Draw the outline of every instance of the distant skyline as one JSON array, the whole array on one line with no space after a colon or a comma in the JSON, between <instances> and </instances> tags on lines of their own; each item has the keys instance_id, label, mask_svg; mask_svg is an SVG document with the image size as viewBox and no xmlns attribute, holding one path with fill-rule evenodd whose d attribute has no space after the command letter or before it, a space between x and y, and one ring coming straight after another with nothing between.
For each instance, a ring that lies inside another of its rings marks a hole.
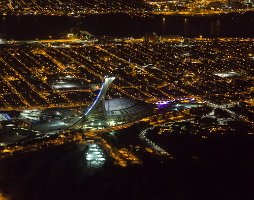
<instances>
[{"instance_id":1,"label":"distant skyline","mask_svg":"<svg viewBox=\"0 0 254 200\"><path fill-rule=\"evenodd\" d=\"M181 15L198 14L202 15L219 14L228 12L232 12L253 11L254 7L252 0L244 0L240 1L236 0L227 0L217 1L213 0L205 1L155 1L133 0L103 0L99 1L93 0L86 1L70 0L65 1L61 0L55 0L44 2L37 0L33 1L29 0L19 1L9 1L5 0L0 2L0 12L5 14L9 13L23 15L38 15L42 14L47 15L67 15L71 16L88 14L117 13L124 13L133 14L146 15L150 13L170 15L175 14Z\"/></svg>"}]
</instances>

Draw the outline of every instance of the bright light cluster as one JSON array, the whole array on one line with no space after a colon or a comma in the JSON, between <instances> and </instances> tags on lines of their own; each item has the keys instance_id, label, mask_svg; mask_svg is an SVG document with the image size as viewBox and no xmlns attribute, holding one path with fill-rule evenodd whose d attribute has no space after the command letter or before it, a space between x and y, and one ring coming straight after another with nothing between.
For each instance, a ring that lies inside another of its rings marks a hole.
<instances>
[{"instance_id":1,"label":"bright light cluster","mask_svg":"<svg viewBox=\"0 0 254 200\"><path fill-rule=\"evenodd\" d=\"M105 160L106 160L104 155L100 147L96 144L89 144L89 147L87 152L86 153L86 157L87 167L90 168L97 168L102 167L105 162Z\"/></svg>"}]
</instances>

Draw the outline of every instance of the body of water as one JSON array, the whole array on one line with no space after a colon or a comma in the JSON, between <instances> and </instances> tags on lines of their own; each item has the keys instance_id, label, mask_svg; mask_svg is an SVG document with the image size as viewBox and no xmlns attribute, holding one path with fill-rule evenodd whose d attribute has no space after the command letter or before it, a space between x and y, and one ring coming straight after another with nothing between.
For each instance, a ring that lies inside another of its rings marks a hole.
<instances>
[{"instance_id":1,"label":"body of water","mask_svg":"<svg viewBox=\"0 0 254 200\"><path fill-rule=\"evenodd\" d=\"M167 35L189 37L196 37L201 35L204 37L241 37L245 38L250 37L254 37L254 25L254 13L248 13L244 14L234 14L211 16L150 16L145 18L143 17L132 17L128 15L121 14L109 15L94 15L78 17L35 16L4 16L0 17L0 34L9 39L27 40L28 39L46 39L50 37L55 38L65 37L67 33L76 32L79 30L85 30L97 36L106 36L127 37L125 36L138 37L142 36L147 33L151 33L155 32L159 35Z\"/></svg>"}]
</instances>

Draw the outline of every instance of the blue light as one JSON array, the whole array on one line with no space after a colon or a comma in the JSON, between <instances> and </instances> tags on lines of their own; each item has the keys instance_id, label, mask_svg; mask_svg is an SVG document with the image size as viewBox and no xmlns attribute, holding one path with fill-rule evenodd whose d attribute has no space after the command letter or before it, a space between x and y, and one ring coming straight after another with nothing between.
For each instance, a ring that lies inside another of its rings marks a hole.
<instances>
[{"instance_id":1,"label":"blue light","mask_svg":"<svg viewBox=\"0 0 254 200\"><path fill-rule=\"evenodd\" d=\"M5 119L9 121L13 120L12 119L9 115L5 113Z\"/></svg>"},{"instance_id":2,"label":"blue light","mask_svg":"<svg viewBox=\"0 0 254 200\"><path fill-rule=\"evenodd\" d=\"M101 95L103 89L105 85L105 83L103 83L99 93L96 99L93 103L85 113L86 116L92 109L96 103L99 99Z\"/></svg>"}]
</instances>

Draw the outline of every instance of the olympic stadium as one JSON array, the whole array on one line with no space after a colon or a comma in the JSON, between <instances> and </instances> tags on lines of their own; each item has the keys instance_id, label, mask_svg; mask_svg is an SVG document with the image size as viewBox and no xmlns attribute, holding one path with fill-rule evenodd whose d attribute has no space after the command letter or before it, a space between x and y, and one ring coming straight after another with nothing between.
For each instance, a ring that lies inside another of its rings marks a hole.
<instances>
[{"instance_id":1,"label":"olympic stadium","mask_svg":"<svg viewBox=\"0 0 254 200\"><path fill-rule=\"evenodd\" d=\"M126 98L105 99L108 88L115 78L116 77L105 77L96 99L91 103L89 107L78 110L76 109L52 108L41 110L36 109L32 110L22 110L14 120L8 113L0 113L0 122L3 132L8 132L8 134L4 134L4 138L0 136L0 142L2 145L6 144L7 145L16 142L23 141L32 137L36 138L40 138L45 136L58 134L59 132L70 129L79 129L100 128L107 127L134 121L146 117L153 109L153 105L137 100ZM21 128L13 121L19 121L24 122L25 126ZM17 139L17 133L21 129L23 132L27 132ZM5 125L7 122L13 125L9 127Z\"/></svg>"},{"instance_id":2,"label":"olympic stadium","mask_svg":"<svg viewBox=\"0 0 254 200\"><path fill-rule=\"evenodd\" d=\"M10 117L8 114L4 113L0 113L0 147L3 146L10 145L18 143L23 143L21 142L27 141L36 137L37 132L30 130L30 123L27 122L23 120L17 119L10 119Z\"/></svg>"}]
</instances>

